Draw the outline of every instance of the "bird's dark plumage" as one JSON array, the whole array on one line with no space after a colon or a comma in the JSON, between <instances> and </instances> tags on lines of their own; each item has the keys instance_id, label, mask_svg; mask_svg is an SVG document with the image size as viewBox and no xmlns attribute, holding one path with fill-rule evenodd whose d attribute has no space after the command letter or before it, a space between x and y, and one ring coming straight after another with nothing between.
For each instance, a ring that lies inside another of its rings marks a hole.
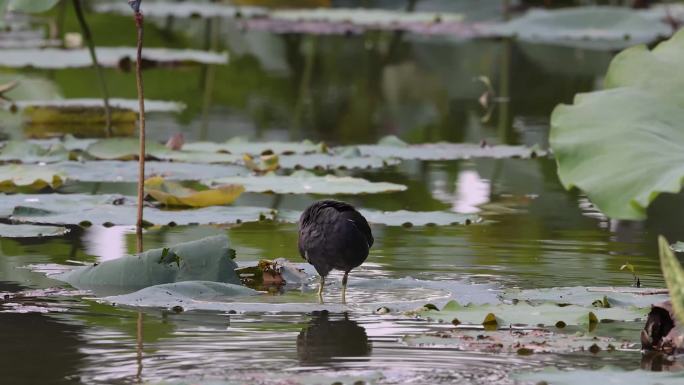
<instances>
[{"instance_id":1,"label":"bird's dark plumage","mask_svg":"<svg viewBox=\"0 0 684 385\"><path fill-rule=\"evenodd\" d=\"M318 273L324 278L333 269L341 270L347 272L363 263L367 257L374 240L367 221L354 207L347 203L333 200L323 200L314 203L306 209L300 217L299 226L299 251L301 256L314 266Z\"/></svg>"}]
</instances>

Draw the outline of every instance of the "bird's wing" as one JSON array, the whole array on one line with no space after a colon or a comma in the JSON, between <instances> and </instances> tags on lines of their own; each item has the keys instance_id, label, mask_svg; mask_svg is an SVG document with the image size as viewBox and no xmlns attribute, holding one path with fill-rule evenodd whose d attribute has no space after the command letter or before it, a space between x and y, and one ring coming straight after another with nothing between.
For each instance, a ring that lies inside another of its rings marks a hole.
<instances>
[{"instance_id":1,"label":"bird's wing","mask_svg":"<svg viewBox=\"0 0 684 385\"><path fill-rule=\"evenodd\" d=\"M363 236L366 240L369 248L373 245L374 241L370 227L366 219L357 211L352 209L353 210L344 211L340 213L343 218L352 223Z\"/></svg>"}]
</instances>

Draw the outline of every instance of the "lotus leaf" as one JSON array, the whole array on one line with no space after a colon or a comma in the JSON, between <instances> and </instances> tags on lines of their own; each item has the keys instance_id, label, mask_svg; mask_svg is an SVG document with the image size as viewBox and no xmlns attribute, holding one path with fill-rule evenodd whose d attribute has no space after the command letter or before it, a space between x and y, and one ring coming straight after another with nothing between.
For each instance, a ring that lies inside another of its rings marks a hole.
<instances>
[{"instance_id":1,"label":"lotus leaf","mask_svg":"<svg viewBox=\"0 0 684 385\"><path fill-rule=\"evenodd\" d=\"M86 223L97 225L135 225L136 211L136 198L117 195L52 194L40 195L25 195L18 194L3 196L0 202L0 217L8 218L16 222L27 223L75 225ZM271 209L245 206L229 206L224 207L211 207L188 210L165 211L152 207L144 207L144 220L152 224L159 225L175 224L179 225L198 224L231 224L245 222L254 222L266 218L271 218L275 215Z\"/></svg>"},{"instance_id":2,"label":"lotus leaf","mask_svg":"<svg viewBox=\"0 0 684 385\"><path fill-rule=\"evenodd\" d=\"M278 155L285 154L301 154L319 152L325 151L326 146L322 143L317 144L307 140L300 142L250 142L243 138L237 137L223 143L205 142L200 142L186 143L183 147L184 150L202 152L224 152L239 155L245 154L254 155L260 155L267 152L271 152Z\"/></svg>"},{"instance_id":3,"label":"lotus leaf","mask_svg":"<svg viewBox=\"0 0 684 385\"><path fill-rule=\"evenodd\" d=\"M41 146L37 144L25 141L7 141L0 150L0 160L5 161L20 161L24 163L35 163L42 162L49 163L68 160L70 155L68 150L60 143L56 143L48 147Z\"/></svg>"},{"instance_id":4,"label":"lotus leaf","mask_svg":"<svg viewBox=\"0 0 684 385\"><path fill-rule=\"evenodd\" d=\"M340 177L332 175L320 176L304 171L297 171L289 176L283 176L272 174L268 174L264 176L240 176L215 179L211 180L211 185L232 184L244 185L246 192L271 192L281 194L363 194L405 191L407 186L386 182L371 182L365 179L350 177Z\"/></svg>"},{"instance_id":5,"label":"lotus leaf","mask_svg":"<svg viewBox=\"0 0 684 385\"><path fill-rule=\"evenodd\" d=\"M675 314L680 322L684 323L684 269L670 248L669 244L665 238L661 236L658 238L661 268L667 284L672 302L672 306Z\"/></svg>"},{"instance_id":6,"label":"lotus leaf","mask_svg":"<svg viewBox=\"0 0 684 385\"><path fill-rule=\"evenodd\" d=\"M668 299L668 295L656 290L646 288L624 287L561 287L537 289L516 290L514 289L505 290L501 297L506 300L516 300L536 303L551 302L578 305L581 306L591 306L594 301L605 298L612 307L618 306L625 307L633 306L640 307L648 307L654 304L664 301Z\"/></svg>"},{"instance_id":7,"label":"lotus leaf","mask_svg":"<svg viewBox=\"0 0 684 385\"><path fill-rule=\"evenodd\" d=\"M0 191L5 193L22 191L39 191L46 188L50 188L55 189L62 185L63 181L63 177L60 172L48 167L37 166L13 165L0 166Z\"/></svg>"},{"instance_id":8,"label":"lotus leaf","mask_svg":"<svg viewBox=\"0 0 684 385\"><path fill-rule=\"evenodd\" d=\"M38 13L46 11L50 9L56 5L60 0L7 0L5 3L6 9L9 11L13 11L32 13Z\"/></svg>"},{"instance_id":9,"label":"lotus leaf","mask_svg":"<svg viewBox=\"0 0 684 385\"><path fill-rule=\"evenodd\" d=\"M92 62L87 49L68 49L47 48L43 49L5 49L0 57L0 67L9 67L14 68L29 67L47 69L54 69L80 67L90 67ZM146 48L142 54L144 59L150 60L155 62L217 64L226 64L229 56L225 53L216 53L193 50L179 50L159 48ZM96 47L99 64L105 67L118 67L121 60L136 57L136 49L131 47Z\"/></svg>"},{"instance_id":10,"label":"lotus leaf","mask_svg":"<svg viewBox=\"0 0 684 385\"><path fill-rule=\"evenodd\" d=\"M420 160L452 160L484 157L489 158L507 158L514 157L527 158L545 155L545 152L537 149L520 146L499 145L495 146L482 146L478 144L456 143L437 143L415 144L411 145L407 144L395 137L383 138L377 145L360 145L356 146L363 156L374 156L382 158L392 158Z\"/></svg>"},{"instance_id":11,"label":"lotus leaf","mask_svg":"<svg viewBox=\"0 0 684 385\"><path fill-rule=\"evenodd\" d=\"M451 323L455 318L462 324L480 325L487 319L488 315L493 314L499 327L507 327L511 325L534 325L553 326L561 320L567 325L582 325L606 319L614 321L635 321L645 317L648 312L647 308L626 307L600 308L572 305L562 306L552 303L544 303L537 305L531 305L526 303L486 305L469 305L463 306L454 301L450 301L440 310L421 310L417 314L424 317L436 319Z\"/></svg>"},{"instance_id":12,"label":"lotus leaf","mask_svg":"<svg viewBox=\"0 0 684 385\"><path fill-rule=\"evenodd\" d=\"M684 78L675 61L684 62L684 29L651 51L643 47L630 48L617 55L611 64L606 77L607 90L577 95L573 105L559 105L552 114L550 142L557 160L560 180L566 188L578 187L583 190L605 215L618 219L641 219L645 217L645 209L660 192L679 192L684 174L682 146L684 139L681 123L684 119L684 99L679 91L684 85Z\"/></svg>"},{"instance_id":13,"label":"lotus leaf","mask_svg":"<svg viewBox=\"0 0 684 385\"><path fill-rule=\"evenodd\" d=\"M365 209L360 210L369 223L390 226L426 226L435 225L440 226L477 223L482 220L476 215L456 213L443 211L421 212L403 210L393 211L381 211ZM296 223L299 219L301 212L292 210L278 210L278 219L282 221Z\"/></svg>"},{"instance_id":14,"label":"lotus leaf","mask_svg":"<svg viewBox=\"0 0 684 385\"><path fill-rule=\"evenodd\" d=\"M186 281L180 282L160 284L152 286L127 294L105 297L104 300L116 304L124 304L130 306L155 307L171 309L173 308L185 310L204 309L204 304L211 301L217 301L229 299L233 297L246 297L258 294L258 292L239 284L207 281Z\"/></svg>"},{"instance_id":15,"label":"lotus leaf","mask_svg":"<svg viewBox=\"0 0 684 385\"><path fill-rule=\"evenodd\" d=\"M208 281L234 284L239 286L240 280L234 270L237 266L233 260L234 252L229 246L229 242L227 236L214 236L161 249L153 249L137 255L126 256L94 265L76 268L68 272L52 276L52 278L66 282L78 289L92 290L99 295L130 293L151 286L186 281Z\"/></svg>"},{"instance_id":16,"label":"lotus leaf","mask_svg":"<svg viewBox=\"0 0 684 385\"><path fill-rule=\"evenodd\" d=\"M85 107L104 107L103 99L75 98L77 99L34 100L15 101L15 106L21 110L31 107L45 107L62 108ZM145 100L145 112L181 112L186 106L179 102L155 100ZM137 112L139 108L138 100L128 99L113 98L108 100L111 107L135 111Z\"/></svg>"},{"instance_id":17,"label":"lotus leaf","mask_svg":"<svg viewBox=\"0 0 684 385\"><path fill-rule=\"evenodd\" d=\"M178 183L166 181L161 177L154 177L145 181L145 192L164 205L168 206L195 207L205 207L231 204L241 195L245 188L240 185L228 185L218 186L212 189L206 188L199 191L185 187Z\"/></svg>"},{"instance_id":18,"label":"lotus leaf","mask_svg":"<svg viewBox=\"0 0 684 385\"><path fill-rule=\"evenodd\" d=\"M581 7L563 8L555 10L534 10L527 13L523 16L502 24L492 26L490 32L495 35L512 37L526 41L583 48L608 50L619 49L635 44L652 42L671 33L670 27L662 23L654 22L645 15L623 7L589 7Z\"/></svg>"},{"instance_id":19,"label":"lotus leaf","mask_svg":"<svg viewBox=\"0 0 684 385\"><path fill-rule=\"evenodd\" d=\"M63 227L51 226L22 225L20 224L14 225L0 224L0 237L11 238L45 237L65 235L69 230Z\"/></svg>"}]
</instances>

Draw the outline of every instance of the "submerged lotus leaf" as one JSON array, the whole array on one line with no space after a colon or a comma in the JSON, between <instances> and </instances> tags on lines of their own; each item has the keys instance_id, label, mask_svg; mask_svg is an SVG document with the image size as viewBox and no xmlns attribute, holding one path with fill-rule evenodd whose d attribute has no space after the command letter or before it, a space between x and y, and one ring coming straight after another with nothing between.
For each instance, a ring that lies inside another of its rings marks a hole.
<instances>
[{"instance_id":1,"label":"submerged lotus leaf","mask_svg":"<svg viewBox=\"0 0 684 385\"><path fill-rule=\"evenodd\" d=\"M0 201L0 217L8 218L16 222L29 223L69 225L77 225L85 222L95 225L135 225L137 208L135 198L116 195L55 194L37 195L17 195L4 195ZM227 206L223 207L211 207L196 209L167 211L152 207L144 207L144 218L146 222L156 225L163 225L174 224L180 225L199 224L231 224L245 222L254 222L267 218L272 218L274 214L271 209L265 208L241 206Z\"/></svg>"},{"instance_id":2,"label":"submerged lotus leaf","mask_svg":"<svg viewBox=\"0 0 684 385\"><path fill-rule=\"evenodd\" d=\"M223 152L238 155L248 154L254 156L269 152L276 154L302 154L320 152L326 148L322 142L317 144L307 140L300 142L250 142L243 138L238 137L223 143L205 142L193 142L184 144L183 150L201 152Z\"/></svg>"},{"instance_id":3,"label":"submerged lotus leaf","mask_svg":"<svg viewBox=\"0 0 684 385\"><path fill-rule=\"evenodd\" d=\"M509 289L504 291L502 298L506 300L516 300L534 303L551 302L577 305L582 306L591 306L597 300L605 298L612 308L617 306L626 307L632 306L641 307L648 307L656 303L662 302L668 299L668 295L660 290L656 290L647 288L625 287L586 287L578 286L576 287L562 287L535 289L527 289L523 290Z\"/></svg>"},{"instance_id":4,"label":"submerged lotus leaf","mask_svg":"<svg viewBox=\"0 0 684 385\"><path fill-rule=\"evenodd\" d=\"M63 177L59 171L48 167L32 165L13 165L8 165L0 166L0 191L5 193L22 191L28 191L32 192L41 190L49 187L55 189L62 185L63 181Z\"/></svg>"},{"instance_id":5,"label":"submerged lotus leaf","mask_svg":"<svg viewBox=\"0 0 684 385\"><path fill-rule=\"evenodd\" d=\"M482 146L478 144L458 143L445 143L407 144L401 141L397 138L385 138L376 145L361 145L355 146L363 156L373 156L383 158L396 158L410 160L452 160L476 158L527 158L545 155L545 152L537 149L523 146L498 145L494 146Z\"/></svg>"},{"instance_id":6,"label":"submerged lotus leaf","mask_svg":"<svg viewBox=\"0 0 684 385\"><path fill-rule=\"evenodd\" d=\"M387 182L371 182L365 179L350 177L340 177L332 175L318 176L306 171L297 171L291 175L285 176L270 174L259 176L240 176L214 179L210 182L214 185L227 184L242 184L247 192L270 192L282 194L364 194L402 191L406 190L406 186Z\"/></svg>"},{"instance_id":7,"label":"submerged lotus leaf","mask_svg":"<svg viewBox=\"0 0 684 385\"><path fill-rule=\"evenodd\" d=\"M419 316L450 322L455 319L459 320L461 324L481 325L490 313L495 316L499 328L515 325L534 325L553 326L561 320L567 325L583 325L592 323L595 316L599 321L605 319L615 321L634 321L644 318L650 309L633 307L595 308L591 307L572 305L562 306L552 303L544 303L537 305L531 305L526 303L485 305L461 305L454 301L450 301L440 310L422 310L417 312Z\"/></svg>"},{"instance_id":8,"label":"submerged lotus leaf","mask_svg":"<svg viewBox=\"0 0 684 385\"><path fill-rule=\"evenodd\" d=\"M502 24L491 26L489 33L497 35L514 37L521 40L538 43L543 43L591 49L611 50L624 48L635 44L652 42L671 33L670 27L663 23L655 22L639 12L623 7L590 7L581 7L563 8L555 10L535 10L528 12L523 16Z\"/></svg>"},{"instance_id":9,"label":"submerged lotus leaf","mask_svg":"<svg viewBox=\"0 0 684 385\"><path fill-rule=\"evenodd\" d=\"M229 242L227 236L215 236L194 241L183 243L166 248L149 250L138 255L126 256L112 260L105 261L96 265L76 268L68 272L52 276L52 278L66 282L78 289L92 290L99 295L106 295L128 293L151 286L186 281L206 281L228 283L239 285L240 281L234 270L237 266L233 259L234 251L229 248Z\"/></svg>"},{"instance_id":10,"label":"submerged lotus leaf","mask_svg":"<svg viewBox=\"0 0 684 385\"><path fill-rule=\"evenodd\" d=\"M684 131L680 129L684 117L684 98L680 91L684 86L684 77L677 66L670 63L675 60L684 61L684 29L649 53L643 48L633 48L622 52L613 60L606 76L607 84L612 89L577 95L573 105L558 105L551 116L550 142L557 160L560 180L566 188L578 187L583 190L602 212L610 217L620 219L644 219L646 207L660 192L680 192L684 168Z\"/></svg>"},{"instance_id":11,"label":"submerged lotus leaf","mask_svg":"<svg viewBox=\"0 0 684 385\"><path fill-rule=\"evenodd\" d=\"M224 185L213 188L207 188L204 185L204 190L195 190L174 182L166 181L161 177L154 177L145 181L145 192L164 205L169 206L194 207L205 207L231 204L244 192L244 187L240 185Z\"/></svg>"},{"instance_id":12,"label":"submerged lotus leaf","mask_svg":"<svg viewBox=\"0 0 684 385\"><path fill-rule=\"evenodd\" d=\"M680 385L684 380L684 371L672 372L662 371L664 367L660 366L657 371L645 370L639 370L627 371L623 369L609 367L605 367L599 370L574 369L572 370L559 370L555 368L547 369L540 371L516 374L514 379L528 383L545 383L559 385L613 384L648 385Z\"/></svg>"},{"instance_id":13,"label":"submerged lotus leaf","mask_svg":"<svg viewBox=\"0 0 684 385\"><path fill-rule=\"evenodd\" d=\"M18 224L14 225L0 224L0 237L9 238L18 238L41 237L61 236L66 234L69 230L63 227L51 226L42 226Z\"/></svg>"},{"instance_id":14,"label":"submerged lotus leaf","mask_svg":"<svg viewBox=\"0 0 684 385\"><path fill-rule=\"evenodd\" d=\"M0 67L9 67L14 68L29 67L45 69L75 68L92 66L92 61L86 48L72 49L50 48L42 49L4 49L0 59ZM228 60L228 54L193 50L183 50L159 48L146 48L142 53L144 59L155 62L178 63L226 64ZM105 67L118 67L121 61L136 57L136 48L132 47L96 47L99 64Z\"/></svg>"},{"instance_id":15,"label":"submerged lotus leaf","mask_svg":"<svg viewBox=\"0 0 684 385\"><path fill-rule=\"evenodd\" d=\"M259 294L254 290L239 284L207 281L186 281L149 286L133 293L105 297L104 300L112 303L130 306L153 307L184 310L206 309L206 303L214 301L226 300L235 297L246 297Z\"/></svg>"},{"instance_id":16,"label":"submerged lotus leaf","mask_svg":"<svg viewBox=\"0 0 684 385\"><path fill-rule=\"evenodd\" d=\"M15 161L25 163L34 163L43 162L48 163L69 160L70 152L62 145L58 143L46 147L33 143L25 141L7 141L0 150L0 161Z\"/></svg>"}]
</instances>

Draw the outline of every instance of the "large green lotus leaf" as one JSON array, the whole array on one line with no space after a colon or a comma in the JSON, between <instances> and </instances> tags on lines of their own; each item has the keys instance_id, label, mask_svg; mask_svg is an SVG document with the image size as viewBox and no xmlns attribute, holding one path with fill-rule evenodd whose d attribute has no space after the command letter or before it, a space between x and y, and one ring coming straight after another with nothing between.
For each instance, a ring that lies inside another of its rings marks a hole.
<instances>
[{"instance_id":1,"label":"large green lotus leaf","mask_svg":"<svg viewBox=\"0 0 684 385\"><path fill-rule=\"evenodd\" d=\"M432 24L438 22L458 22L463 20L463 15L459 14L424 12L409 12L389 10L360 8L318 8L314 9L277 10L270 12L269 17L275 20L282 20L296 22L302 22L319 21L333 23L347 23L360 26L369 27L396 28L401 25L421 23L426 24Z\"/></svg>"},{"instance_id":2,"label":"large green lotus leaf","mask_svg":"<svg viewBox=\"0 0 684 385\"><path fill-rule=\"evenodd\" d=\"M515 375L515 379L527 383L545 383L558 385L612 384L647 385L681 385L684 381L684 372L668 372L663 370L662 365L657 371L641 370L627 371L623 369L609 367L605 367L599 370L560 370L552 368L541 371L522 373Z\"/></svg>"},{"instance_id":3,"label":"large green lotus leaf","mask_svg":"<svg viewBox=\"0 0 684 385\"><path fill-rule=\"evenodd\" d=\"M435 143L415 144L409 145L395 137L387 137L382 139L377 145L361 145L355 146L363 156L373 156L383 158L396 158L410 160L453 160L475 158L527 158L545 155L545 152L540 150L523 146L495 145L497 146L482 146L478 144L458 143Z\"/></svg>"},{"instance_id":4,"label":"large green lotus leaf","mask_svg":"<svg viewBox=\"0 0 684 385\"><path fill-rule=\"evenodd\" d=\"M391 226L428 226L433 225L437 226L458 225L469 224L481 222L481 219L477 215L456 213L444 211L420 212L403 210L393 211L384 211L361 209L360 211L369 223ZM302 212L294 210L278 210L277 219L281 221L295 223L299 220Z\"/></svg>"},{"instance_id":5,"label":"large green lotus leaf","mask_svg":"<svg viewBox=\"0 0 684 385\"><path fill-rule=\"evenodd\" d=\"M285 176L270 174L263 176L242 176L214 179L209 182L213 184L234 184L243 185L246 192L269 192L281 194L320 194L324 195L337 194L363 194L393 192L406 190L406 186L387 182L371 182L365 179L350 177L340 177L332 175L318 176L306 171L297 171L291 175Z\"/></svg>"},{"instance_id":6,"label":"large green lotus leaf","mask_svg":"<svg viewBox=\"0 0 684 385\"><path fill-rule=\"evenodd\" d=\"M0 67L7 67L16 68L29 67L45 69L75 68L93 66L87 49L68 49L46 48L44 49L5 49L0 56ZM177 63L226 64L229 56L225 53L214 53L205 51L156 48L145 48L142 53L143 59L156 62ZM96 47L99 65L116 68L122 60L136 57L136 48L130 47Z\"/></svg>"},{"instance_id":7,"label":"large green lotus leaf","mask_svg":"<svg viewBox=\"0 0 684 385\"><path fill-rule=\"evenodd\" d=\"M69 230L63 227L51 226L41 226L17 224L16 225L0 224L0 237L13 238L45 237L58 236L65 235Z\"/></svg>"},{"instance_id":8,"label":"large green lotus leaf","mask_svg":"<svg viewBox=\"0 0 684 385\"><path fill-rule=\"evenodd\" d=\"M521 17L499 25L493 25L488 31L494 35L507 36L526 41L591 49L612 50L624 48L635 44L652 42L671 33L670 27L663 23L655 22L637 11L622 7L574 7L554 10L532 10Z\"/></svg>"},{"instance_id":9,"label":"large green lotus leaf","mask_svg":"<svg viewBox=\"0 0 684 385\"><path fill-rule=\"evenodd\" d=\"M55 194L35 195L14 194L2 196L0 203L0 217L8 218L16 222L29 223L69 225L77 225L86 222L97 225L135 225L137 208L135 198L116 195ZM151 207L144 207L144 221L157 225L175 224L179 225L200 224L232 224L244 222L254 222L267 218L273 218L274 213L271 209L265 208L242 206L220 206L189 210L177 210L169 211Z\"/></svg>"},{"instance_id":10,"label":"large green lotus leaf","mask_svg":"<svg viewBox=\"0 0 684 385\"><path fill-rule=\"evenodd\" d=\"M684 95L680 92L684 84L684 78L681 74L681 64L684 59L684 30L681 30L670 39L661 43L652 50L643 45L632 47L620 52L611 62L605 78L605 88L611 88L633 86L638 88L654 90L663 95L667 95L680 105L684 105Z\"/></svg>"},{"instance_id":11,"label":"large green lotus leaf","mask_svg":"<svg viewBox=\"0 0 684 385\"><path fill-rule=\"evenodd\" d=\"M493 314L496 318L498 327L506 327L512 325L534 325L553 326L561 321L568 325L580 325L589 324L591 318L590 313L594 314L599 321L605 319L615 321L635 321L644 318L649 310L648 308L626 307L598 308L588 306L566 305L562 306L552 303L544 303L537 305L531 305L523 302L515 304L478 305L469 305L463 306L454 301L451 301L440 310L422 310L417 312L419 316L450 322L457 320L462 324L478 325L483 323L489 314Z\"/></svg>"},{"instance_id":12,"label":"large green lotus leaf","mask_svg":"<svg viewBox=\"0 0 684 385\"><path fill-rule=\"evenodd\" d=\"M578 95L573 105L559 105L552 114L550 142L557 160L560 180L566 188L577 187L584 191L603 213L611 217L621 219L642 219L645 215L645 209L660 192L677 193L681 188L681 180L684 175L684 132L681 128L681 123L684 119L684 104L678 105L672 97L632 87L625 87Z\"/></svg>"},{"instance_id":13,"label":"large green lotus leaf","mask_svg":"<svg viewBox=\"0 0 684 385\"><path fill-rule=\"evenodd\" d=\"M0 161L19 161L23 163L35 163L42 162L49 163L69 160L69 151L59 143L46 147L33 143L25 141L7 141L0 150Z\"/></svg>"},{"instance_id":14,"label":"large green lotus leaf","mask_svg":"<svg viewBox=\"0 0 684 385\"><path fill-rule=\"evenodd\" d=\"M673 253L668 242L664 237L660 236L658 241L661 266L669 291L672 302L672 306L679 321L684 323L684 269Z\"/></svg>"},{"instance_id":15,"label":"large green lotus leaf","mask_svg":"<svg viewBox=\"0 0 684 385\"><path fill-rule=\"evenodd\" d=\"M16 182L23 186L37 179L50 180L54 174L72 181L89 182L138 182L138 162L122 161L93 161L81 162L71 161L51 164L46 166L40 165L0 165L0 180L16 178ZM168 180L197 180L207 178L220 178L248 174L248 169L235 165L215 165L167 162L146 162L145 166L146 172L146 177L161 176Z\"/></svg>"},{"instance_id":16,"label":"large green lotus leaf","mask_svg":"<svg viewBox=\"0 0 684 385\"><path fill-rule=\"evenodd\" d=\"M112 260L105 261L93 266L80 267L51 277L68 283L78 289L92 290L99 295L128 293L151 286L186 281L207 281L229 283L239 285L241 281L235 272L236 264L233 260L235 250L229 249L229 242L226 236L220 235L180 244L162 249L153 249L137 255L126 256Z\"/></svg>"},{"instance_id":17,"label":"large green lotus leaf","mask_svg":"<svg viewBox=\"0 0 684 385\"><path fill-rule=\"evenodd\" d=\"M537 353L566 353L579 351L584 352L594 349L604 350L614 350L618 348L636 347L639 342L638 331L634 331L632 339L624 339L609 337L600 337L592 334L578 333L564 333L541 329L521 330L502 330L490 331L459 329L450 329L434 333L404 337L404 342L410 346L456 349L460 351L470 351L492 353L520 353L524 354Z\"/></svg>"},{"instance_id":18,"label":"large green lotus leaf","mask_svg":"<svg viewBox=\"0 0 684 385\"><path fill-rule=\"evenodd\" d=\"M648 288L622 287L586 287L578 286L576 287L562 287L520 290L512 289L505 290L502 295L502 299L525 301L533 303L548 302L562 303L583 306L591 306L596 300L607 300L609 305L614 307L618 306L625 307L633 306L640 307L647 307L657 303L662 302L668 299L668 295Z\"/></svg>"},{"instance_id":19,"label":"large green lotus leaf","mask_svg":"<svg viewBox=\"0 0 684 385\"><path fill-rule=\"evenodd\" d=\"M208 310L205 304L238 297L246 297L258 294L257 291L238 284L207 281L185 281L151 286L128 294L104 297L108 302L130 306L153 307L172 309L179 306L184 310L193 310L197 309Z\"/></svg>"},{"instance_id":20,"label":"large green lotus leaf","mask_svg":"<svg viewBox=\"0 0 684 385\"><path fill-rule=\"evenodd\" d=\"M205 142L194 142L183 144L183 150L189 151L206 152L224 152L239 155L247 154L255 156L269 151L275 154L302 154L320 152L325 148L321 142L317 144L307 140L300 142L250 142L243 138L237 137L223 143Z\"/></svg>"},{"instance_id":21,"label":"large green lotus leaf","mask_svg":"<svg viewBox=\"0 0 684 385\"><path fill-rule=\"evenodd\" d=\"M14 11L32 13L37 13L46 11L50 9L56 5L61 0L8 0L6 3L7 11Z\"/></svg>"}]
</instances>

